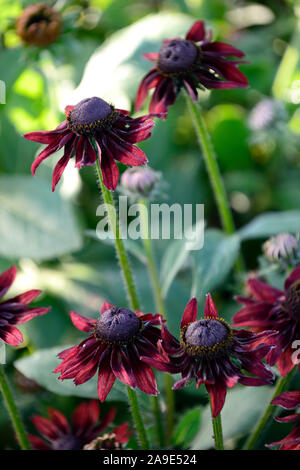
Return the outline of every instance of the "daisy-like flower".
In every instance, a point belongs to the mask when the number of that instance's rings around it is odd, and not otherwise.
[[[207,295],[204,312],[204,318],[197,320],[197,302],[194,297],[186,306],[181,322],[180,341],[175,338],[162,323],[161,339],[158,344],[162,357],[158,360],[153,357],[142,357],[143,361],[159,370],[171,373],[181,373],[183,378],[174,384],[173,389],[180,389],[195,378],[197,389],[203,383],[211,397],[213,418],[217,416],[222,410],[226,396],[227,388],[232,388],[237,382],[249,386],[256,386],[270,384],[273,380],[273,373],[263,364],[262,360],[269,351],[272,346],[264,344],[263,340],[269,341],[272,336],[276,334],[272,331],[256,334],[242,330],[233,330],[225,320],[219,317],[217,309],[210,295]],[[244,371],[250,372],[251,376],[245,375]]]
[[[96,147],[99,156],[104,185],[110,190],[114,190],[118,184],[119,172],[116,160],[126,165],[137,166],[146,164],[148,160],[143,151],[133,144],[149,138],[154,124],[153,115],[142,116],[135,119],[129,116],[129,112],[120,109],[116,109],[110,104],[98,97],[93,97],[82,100],[76,106],[67,106],[65,110],[66,119],[53,131],[30,132],[24,135],[26,139],[48,145],[45,149],[41,152],[33,163],[31,168],[33,176],[42,161],[64,147],[64,154],[55,167],[52,180],[52,190],[53,192],[71,158],[75,155],[75,167],[80,169],[84,166],[94,165],[97,159]]]
[[[46,46],[52,43],[57,39],[61,32],[62,21],[59,13],[54,10],[48,5],[44,3],[36,3],[38,4],[33,4],[24,9],[21,15],[16,22],[16,32],[26,44],[38,46]]]
[[[300,265],[298,265],[287,278],[284,285],[284,290],[278,289],[256,279],[249,279],[248,286],[252,296],[250,297],[236,297],[237,300],[245,305],[233,318],[235,325],[245,327],[249,327],[254,331],[261,332],[266,329],[273,329],[278,331],[278,335],[274,338],[274,347],[266,357],[266,361],[272,366],[276,363],[281,376],[286,376],[296,365],[293,361],[293,355],[296,351],[293,348],[293,342],[300,339]]]
[[[37,316],[45,315],[51,308],[31,307],[29,305],[42,291],[34,289],[26,292],[15,297],[4,300],[0,302],[0,339],[9,345],[16,346],[23,342],[23,337],[21,333],[15,325],[24,323]],[[0,299],[4,296],[11,286],[16,278],[17,272],[16,266],[12,266],[11,268],[0,274]]]
[[[161,320],[161,314],[144,314],[140,312],[133,312],[124,308],[119,308],[105,302],[102,306],[100,315],[98,319],[90,319],[73,312],[70,313],[73,324],[80,330],[89,333],[89,337],[78,345],[61,352],[58,357],[63,360],[53,373],[61,372],[59,379],[73,379],[76,385],[82,384],[92,378],[98,370],[98,394],[100,401],[104,401],[112,388],[116,378],[133,389],[137,387],[145,393],[153,395],[158,394],[154,373],[151,368],[140,360],[141,356],[160,358],[159,352],[156,345],[161,336],[158,326]]]
[[[292,422],[296,423],[295,426],[289,435],[280,441],[269,444],[266,446],[268,447],[280,445],[280,450],[300,450],[300,412],[280,418],[278,417],[274,418],[279,422],[286,423]],[[291,391],[280,394],[270,403],[273,405],[277,405],[289,410],[300,408],[300,391]]]
[[[150,53],[144,54],[145,58],[155,63],[148,74],[144,77],[139,87],[136,99],[135,107],[138,111],[145,101],[150,89],[155,88],[150,105],[150,111],[157,113],[166,113],[169,106],[174,103],[178,94],[183,86],[195,102],[197,98],[197,88],[217,89],[248,88],[248,80],[237,67],[241,60],[228,60],[228,56],[240,58],[244,57],[243,52],[225,43],[211,41],[212,33],[206,34],[204,21],[196,21],[184,39],[180,38],[169,39],[164,41],[158,53]]]
[[[34,450],[81,450],[94,439],[98,437],[114,420],[116,413],[116,408],[111,408],[101,421],[99,421],[100,413],[100,408],[96,399],[91,401],[82,403],[74,410],[70,424],[66,417],[58,410],[51,408],[48,411],[50,419],[45,418],[37,415],[32,418],[32,422],[37,430],[44,439],[33,435],[29,435],[29,439]],[[128,442],[131,433],[128,428],[128,424],[125,423],[112,430],[116,443],[121,445]]]

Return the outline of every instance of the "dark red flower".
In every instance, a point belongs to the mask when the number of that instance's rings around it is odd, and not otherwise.
[[[272,443],[267,445],[268,447],[273,446],[280,445],[280,450],[300,450],[300,413],[289,415],[281,418],[277,417],[275,419],[279,422],[287,423],[291,422],[295,422],[296,424],[290,434],[285,438],[280,441]],[[288,410],[300,408],[300,391],[289,391],[291,392],[286,392],[279,395],[270,403],[273,405],[278,405]]]
[[[9,345],[16,346],[23,341],[23,337],[20,331],[15,326],[15,325],[24,323],[37,316],[45,315],[51,308],[46,308],[30,307],[29,303],[33,301],[41,292],[40,290],[31,290],[12,298],[0,302],[0,340],[2,340]],[[0,299],[4,296],[15,280],[17,274],[17,270],[16,266],[12,266],[11,268],[1,274],[0,275]]]
[[[35,415],[32,419],[34,426],[44,439],[29,434],[29,438],[32,446],[35,450],[82,450],[84,446],[97,437],[113,422],[116,414],[116,409],[112,407],[99,423],[100,409],[97,400],[89,400],[91,401],[81,403],[74,411],[72,415],[71,424],[69,424],[67,418],[58,410],[51,408],[48,409],[50,419]],[[117,443],[127,443],[131,433],[128,428],[128,424],[124,423],[111,431],[115,436]]]
[[[70,313],[74,325],[80,330],[90,333],[87,339],[83,341],[78,345],[63,351],[58,355],[62,361],[55,371],[61,373],[59,379],[73,379],[76,385],[82,384],[92,378],[98,370],[98,395],[101,402],[105,400],[117,378],[126,385],[132,388],[137,387],[145,393],[153,395],[158,395],[154,374],[151,368],[140,360],[140,356],[160,358],[156,345],[161,336],[160,331],[156,326],[160,324],[161,315],[157,314],[144,314],[140,312],[133,312],[124,308],[119,308],[105,302],[102,306],[100,315],[98,319],[90,319],[76,313]]]
[[[66,119],[53,131],[30,132],[24,135],[26,139],[49,145],[41,152],[33,163],[31,169],[34,176],[38,166],[48,157],[64,147],[64,154],[55,167],[52,182],[52,192],[54,190],[61,177],[66,166],[71,158],[75,154],[75,168],[94,165],[97,159],[96,147],[98,152],[104,183],[108,189],[115,189],[119,179],[119,172],[116,160],[126,165],[139,166],[147,163],[147,158],[143,151],[133,144],[149,138],[154,124],[153,115],[142,116],[135,119],[130,117],[128,112],[120,109],[116,109],[105,101],[97,97],[93,97],[82,100],[76,106],[67,106],[65,111]]]
[[[273,380],[273,373],[261,362],[272,346],[262,343],[276,334],[272,331],[256,334],[242,330],[233,330],[227,322],[219,317],[216,307],[210,295],[207,295],[204,312],[204,318],[197,321],[197,302],[194,297],[187,305],[181,321],[180,342],[172,336],[168,329],[162,324],[161,339],[158,344],[161,354],[161,358],[149,357],[142,357],[143,361],[159,370],[171,373],[181,373],[183,378],[174,384],[174,390],[180,389],[195,377],[197,388],[204,382],[207,391],[211,397],[213,417],[217,416],[222,410],[225,400],[227,388],[232,388],[237,382],[249,386],[256,386],[270,384]],[[243,370],[249,372],[251,376],[243,374]]]
[[[145,58],[155,63],[148,74],[144,77],[139,87],[136,99],[135,107],[138,111],[145,101],[150,89],[155,88],[150,105],[150,111],[157,113],[166,113],[169,106],[174,103],[178,94],[183,86],[195,102],[197,98],[197,87],[210,89],[215,88],[222,89],[243,88],[248,87],[248,80],[236,66],[243,62],[239,60],[227,60],[228,56],[241,58],[245,55],[233,46],[220,42],[211,42],[211,31],[206,35],[204,21],[196,21],[184,39],[178,38],[165,40],[158,53],[150,53],[144,54]]]
[[[262,331],[266,329],[273,329],[278,331],[278,335],[274,338],[274,347],[266,357],[267,362],[272,366],[276,363],[281,375],[285,376],[296,366],[292,359],[295,352],[293,348],[293,342],[300,339],[300,265],[298,265],[286,279],[283,291],[267,284],[256,279],[250,279],[248,282],[249,289],[252,294],[251,298],[238,296],[237,300],[245,305],[233,318],[235,325],[244,327],[248,326],[254,331]]]

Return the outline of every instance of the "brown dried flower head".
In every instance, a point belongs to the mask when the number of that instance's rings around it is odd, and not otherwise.
[[[40,3],[31,5],[24,9],[21,15],[16,22],[16,32],[26,44],[38,46],[46,46],[54,42],[60,34],[62,22],[60,14],[52,9],[51,7],[43,3]]]

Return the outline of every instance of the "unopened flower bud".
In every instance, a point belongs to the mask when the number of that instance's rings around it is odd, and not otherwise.
[[[270,238],[264,243],[263,247],[263,251],[267,259],[272,262],[277,262],[282,259],[285,260],[293,257],[296,253],[298,249],[298,244],[297,240],[293,235],[286,233],[282,233]]]
[[[121,178],[121,186],[133,196],[148,197],[157,186],[157,184],[160,178],[160,175],[149,167],[148,166],[140,167],[133,167],[126,170],[123,174]]]

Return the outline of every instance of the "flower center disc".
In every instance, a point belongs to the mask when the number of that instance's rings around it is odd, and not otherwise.
[[[82,448],[82,443],[80,439],[76,436],[72,435],[66,435],[59,438],[52,443],[52,446],[53,450],[81,450]]]
[[[72,109],[66,117],[70,129],[77,134],[82,135],[94,135],[100,130],[109,127],[115,120],[118,115],[114,108],[105,101],[97,97],[91,97],[93,98],[88,98],[81,101]]]
[[[186,327],[181,330],[181,343],[190,355],[203,357],[204,356],[216,356],[228,349],[232,343],[232,331],[229,326],[224,320],[208,319],[201,319],[201,320],[191,323]]]
[[[294,320],[299,321],[300,323],[300,279],[293,284],[289,287],[286,293],[286,304],[288,311]]]
[[[188,72],[197,60],[199,53],[197,46],[193,43],[189,41],[180,39],[174,39],[167,43],[162,46],[159,52],[158,66],[161,71],[167,74],[172,74]]]
[[[96,334],[98,338],[105,342],[113,344],[116,343],[127,343],[135,337],[139,332],[141,328],[141,321],[132,311],[122,308],[112,308],[102,314],[96,324]]]

